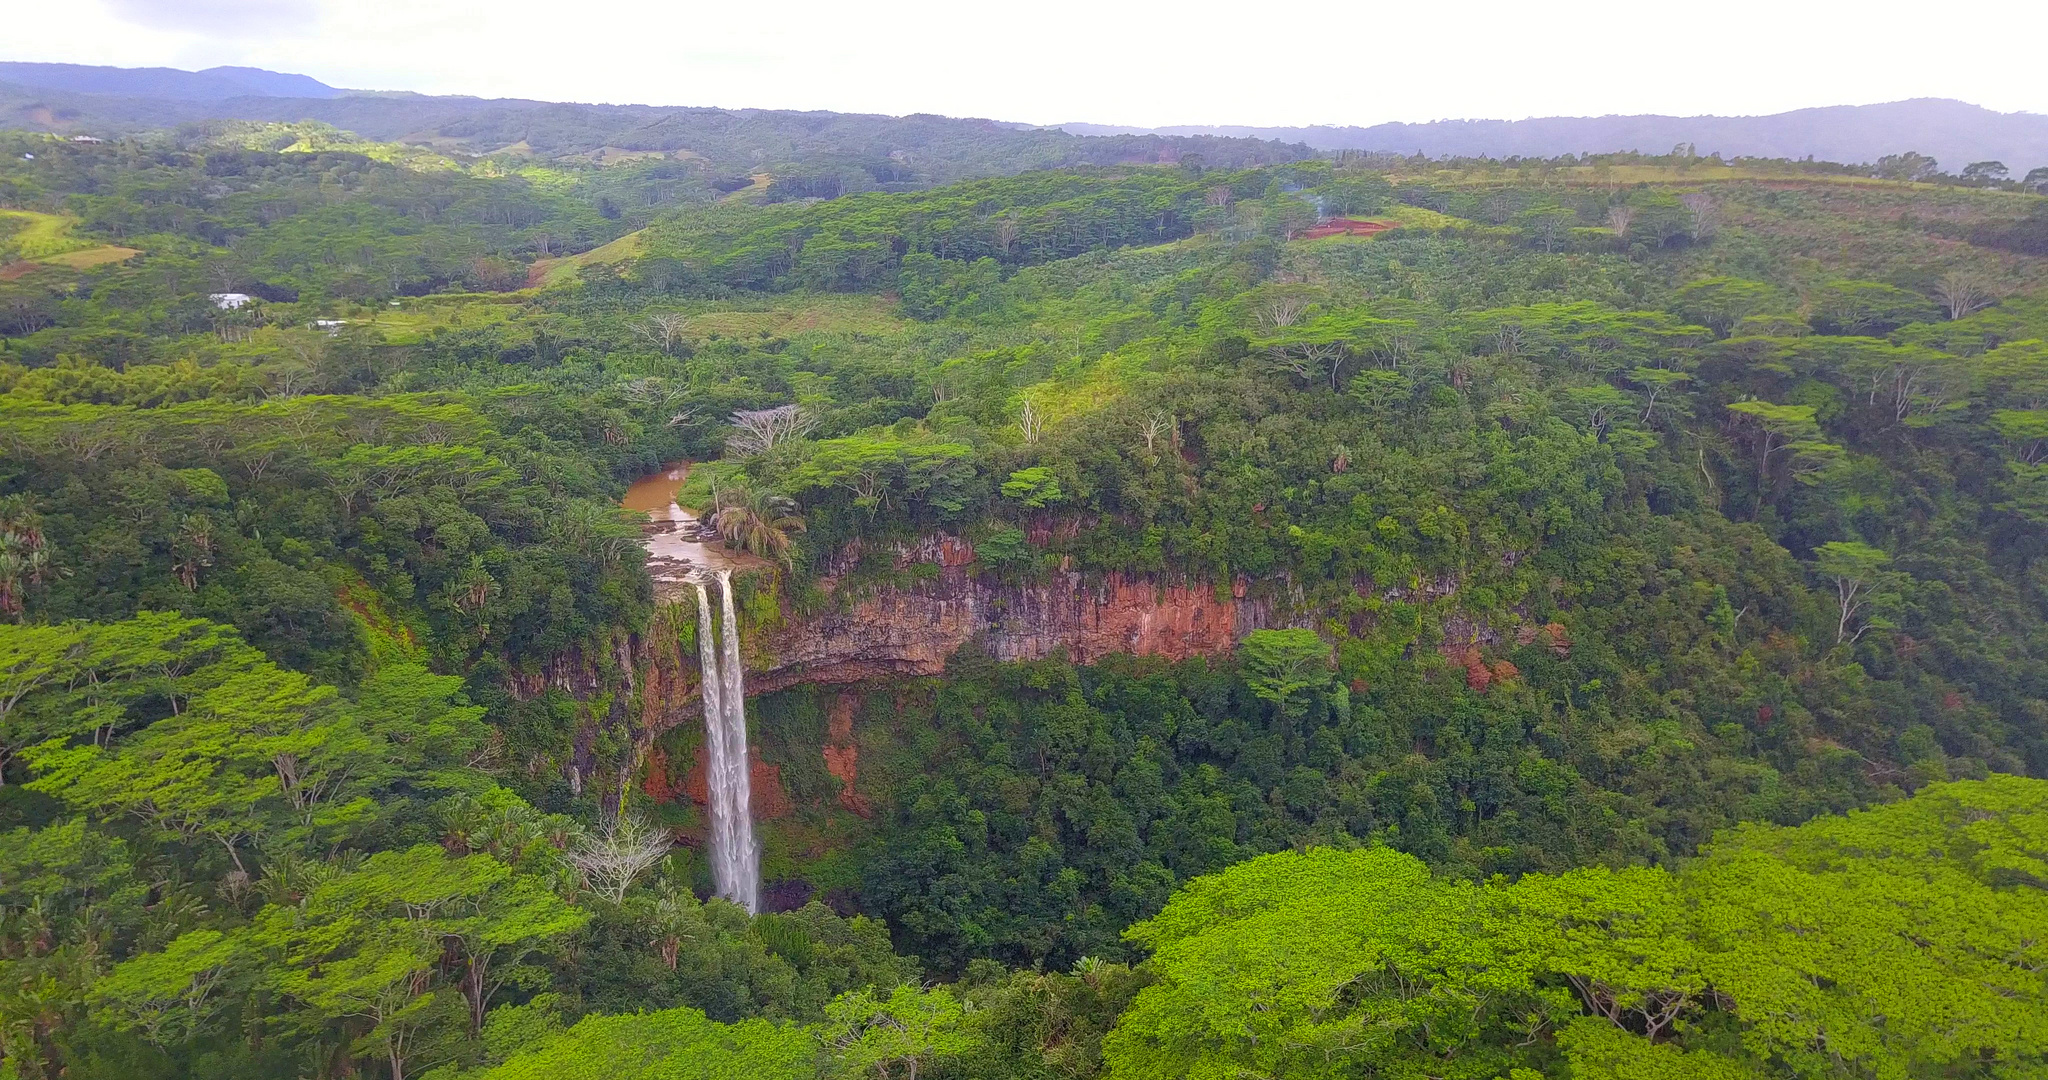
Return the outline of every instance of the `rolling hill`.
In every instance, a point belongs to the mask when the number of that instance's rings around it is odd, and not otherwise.
[[[1929,98],[1870,105],[1813,108],[1762,116],[1658,116],[1545,117],[1522,120],[1444,120],[1427,123],[1388,123],[1368,127],[1338,126],[1285,127],[1187,126],[1148,128],[1082,123],[1064,124],[1063,130],[1086,135],[1149,133],[1176,135],[1198,134],[1298,141],[1320,150],[1356,150],[1439,156],[1555,156],[1567,153],[1640,151],[1659,155],[1688,142],[1702,155],[1806,158],[1852,163],[1912,149],[1933,156],[1952,172],[1973,161],[2001,160],[2017,175],[2048,162],[2048,115],[1998,112],[1955,100]]]

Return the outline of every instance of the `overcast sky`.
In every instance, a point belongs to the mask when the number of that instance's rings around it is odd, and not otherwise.
[[[576,101],[938,113],[1040,123],[1300,125],[1620,113],[1747,114],[1928,96],[1959,98],[2004,111],[2048,112],[2048,85],[2040,55],[2048,20],[2043,0],[1977,0],[1967,5],[1778,0],[1677,3],[1624,0],[1550,4],[1428,0],[1211,4],[1064,0],[719,0],[0,0],[0,59],[191,68],[233,63],[308,74],[336,86]]]

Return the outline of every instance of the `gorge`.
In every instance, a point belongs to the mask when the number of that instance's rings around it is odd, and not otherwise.
[[[701,659],[707,776],[707,800],[711,826],[709,844],[716,893],[752,912],[758,909],[760,888],[759,854],[753,831],[743,673],[729,571],[717,573],[723,615],[722,650],[714,639],[711,607],[702,573],[695,583],[699,614],[698,633]]]
[[[684,159],[473,160],[282,125],[84,143],[0,132],[0,1080],[634,1080],[854,1080],[1178,1080],[1188,1076],[1989,1080],[2048,1064],[2048,866],[2048,460],[2048,203],[1989,173],[1907,185],[1813,163],[1627,158],[1504,163],[1339,158],[1244,170],[1213,156],[895,191],[938,147],[863,167],[762,158],[745,174]]]
[[[760,857],[754,833],[746,717],[746,690],[732,580],[733,559],[718,548],[700,541],[698,521],[675,501],[675,491],[687,475],[688,463],[677,463],[632,485],[621,505],[648,514],[642,542],[649,552],[650,569],[666,601],[677,602],[679,586],[695,591],[700,693],[705,732],[705,803],[709,824],[707,840],[715,893],[751,912],[758,910],[760,895]],[[717,583],[723,624],[715,627],[708,586]]]

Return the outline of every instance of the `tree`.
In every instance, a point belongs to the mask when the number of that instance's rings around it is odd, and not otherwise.
[[[1004,497],[1019,501],[1026,508],[1039,509],[1064,500],[1065,496],[1057,478],[1049,468],[1040,465],[1014,471],[1000,488]]]
[[[1629,231],[1636,213],[1634,208],[1625,203],[1619,203],[1608,206],[1606,216],[1606,224],[1615,237],[1617,247],[1626,250],[1628,243]]]
[[[1265,288],[1253,305],[1253,315],[1258,325],[1269,332],[1296,325],[1323,295],[1323,291],[1310,286],[1291,284]]]
[[[1272,703],[1284,714],[1293,715],[1303,706],[1300,695],[1328,684],[1330,677],[1330,646],[1311,629],[1256,630],[1245,638],[1241,646],[1246,668],[1246,681],[1256,695]]]
[[[1571,416],[1583,423],[1596,438],[1604,440],[1609,427],[1617,418],[1634,415],[1637,402],[1630,394],[1606,383],[1599,383],[1594,385],[1568,388],[1564,395],[1564,402]]]
[[[1997,160],[1972,162],[1965,166],[1959,176],[1963,181],[1974,186],[1992,186],[2006,179],[2010,172],[2005,164]]]
[[[1697,913],[1697,940],[1709,946],[1703,972],[1742,1019],[1742,1047],[1757,1058],[1775,1058],[1797,1077],[1926,1075],[1977,1068],[1985,1061],[2021,1073],[2048,1059],[2048,991],[2039,978],[2044,946],[2039,930],[2048,914],[2048,864],[2038,838],[2048,823],[2048,786],[2039,780],[1995,775],[1986,780],[1931,785],[1908,800],[1842,816],[1825,816],[1796,828],[1747,824],[1719,837],[1704,858],[1684,871],[1683,889]]]
[[[904,311],[914,318],[930,320],[948,317],[973,317],[1000,304],[1001,268],[995,257],[984,257],[969,263],[954,259],[942,259],[925,252],[912,252],[903,257],[899,281],[899,292]]]
[[[217,930],[205,929],[182,935],[161,952],[147,953],[124,962],[93,986],[90,999],[98,1009],[114,1018],[115,1026],[138,1029],[153,1043],[164,1046],[198,1039],[208,1023],[216,991],[237,961],[247,962],[255,958],[240,955],[236,941]]]
[[[799,440],[815,428],[817,420],[799,405],[791,404],[763,410],[739,410],[731,415],[729,422],[736,430],[726,441],[727,452],[734,457],[747,457],[767,453],[779,446]]]
[[[792,1024],[753,1019],[730,1025],[710,1021],[698,1008],[675,1009],[611,1016],[589,1015],[564,1032],[551,1034],[509,1056],[503,1064],[483,1072],[479,1080],[725,1080],[744,1076],[753,1080],[813,1080],[817,1075],[817,1043],[807,1031]]]
[[[796,543],[792,534],[805,531],[805,523],[796,513],[794,500],[759,486],[727,483],[716,491],[710,524],[725,541],[757,557],[773,559],[787,565],[795,559]]]
[[[1347,361],[1362,355],[1381,355],[1397,359],[1406,352],[1406,335],[1416,328],[1412,321],[1371,318],[1355,313],[1326,314],[1304,323],[1292,323],[1277,329],[1273,336],[1252,342],[1253,346],[1266,352],[1277,364],[1311,384],[1327,379],[1332,390],[1340,388]]]
[[[2031,169],[2021,182],[2024,187],[2039,193],[2048,194],[2048,165]]]
[[[1691,376],[1683,372],[1660,368],[1639,367],[1632,370],[1629,375],[1630,380],[1647,389],[1648,393],[1641,419],[1646,423],[1651,421],[1660,399],[1668,395],[1675,397],[1681,393],[1683,387],[1691,381]],[[1677,408],[1682,413],[1686,407],[1681,403]]]
[[[0,626],[0,786],[5,784],[5,770],[19,749],[67,731],[70,723],[53,729],[47,721],[31,725],[29,715],[16,713],[25,698],[46,687],[63,686],[83,667],[91,646],[85,629],[73,624],[60,626]]]
[[[52,552],[43,530],[41,518],[27,494],[0,496],[0,617],[10,617],[18,622],[22,618],[29,588],[44,582],[45,578],[58,572],[52,560]]]
[[[1690,235],[1695,242],[1705,242],[1713,236],[1719,224],[1719,208],[1715,200],[1704,192],[1690,192],[1678,197],[1688,216]]]
[[[1836,349],[1823,344],[1812,349],[1810,353],[1864,386],[1868,404],[1888,403],[1893,419],[1917,426],[1930,422],[1933,414],[1962,407],[1973,372],[1971,366],[1946,353],[1919,346],[1899,346],[1876,342],[1850,344]]]
[[[1867,620],[1856,626],[1858,617],[1874,604],[1884,601],[1899,576],[1885,571],[1891,560],[1885,552],[1860,542],[1846,541],[1829,541],[1816,549],[1815,571],[1833,583],[1837,592],[1839,609],[1837,643],[1853,643],[1874,625],[1890,625],[1879,620]]]
[[[1716,276],[1694,280],[1681,287],[1672,294],[1670,309],[1682,317],[1710,328],[1717,334],[1725,336],[1745,318],[1759,314],[1790,310],[1792,305],[1779,289],[1766,283],[1726,276]]]
[[[962,1024],[964,1010],[944,986],[926,989],[907,984],[898,986],[884,995],[865,989],[842,995],[826,1007],[827,1020],[818,1030],[818,1038],[832,1058],[834,1076],[853,1078],[872,1074],[880,1080],[891,1080],[901,1065],[903,1080],[917,1080],[921,1065],[956,1057],[968,1047],[968,1036]]]
[[[379,745],[336,700],[335,690],[264,663],[228,675],[195,697],[184,714],[161,720],[112,747],[44,744],[26,755],[41,775],[29,785],[103,817],[135,817],[183,841],[203,839],[220,844],[237,871],[246,872],[241,850],[249,840],[306,838],[318,831],[344,828],[370,813],[372,803],[355,788],[378,757]]]
[[[1396,371],[1376,368],[1363,371],[1353,378],[1347,391],[1349,396],[1366,408],[1375,420],[1389,419],[1397,408],[1412,397],[1414,390],[1414,381]]]
[[[1568,208],[1551,205],[1540,205],[1524,212],[1520,216],[1522,227],[1540,243],[1545,253],[1554,251],[1558,240],[1566,235],[1576,220],[1576,212]]]
[[[578,837],[569,854],[570,861],[582,875],[587,885],[615,905],[620,904],[638,876],[665,858],[673,845],[664,831],[630,814],[614,814],[601,820],[597,828]]]
[[[226,627],[173,614],[144,612],[122,623],[0,626],[0,771],[26,747],[58,746],[56,741],[93,732],[95,745],[125,719],[128,704],[138,698],[160,695],[175,716],[190,707],[190,698],[263,664],[260,655],[245,645]]]
[[[949,513],[964,507],[964,489],[973,476],[974,448],[961,443],[916,441],[865,435],[821,441],[811,448],[801,463],[781,478],[781,489],[801,498],[812,498],[809,493],[823,489],[839,489],[853,495],[853,504],[871,517],[892,506],[920,501]]]
[[[2048,457],[2048,409],[2000,410],[1991,414],[1991,425],[2019,461],[2027,465],[2041,464],[2044,457]]]
[[[1907,151],[1902,153],[1885,155],[1878,159],[1874,167],[1874,175],[1884,179],[1914,182],[1930,180],[1939,173],[1938,161],[1914,151]]]
[[[1044,414],[1032,400],[1027,398],[1021,403],[1019,425],[1024,442],[1028,445],[1035,445],[1042,436],[1046,422]]]
[[[1170,414],[1164,411],[1155,411],[1148,414],[1140,424],[1139,432],[1148,454],[1154,451],[1157,440],[1177,432],[1178,424],[1176,419]]]
[[[1816,409],[1811,406],[1784,405],[1758,400],[1732,402],[1726,409],[1745,421],[1756,449],[1757,471],[1757,507],[1759,511],[1771,486],[1770,481],[1775,462],[1780,455],[1789,455],[1795,479],[1808,483],[1821,471],[1838,460],[1844,452],[1840,446],[1826,442],[1816,419]]]
[[[1944,306],[1951,320],[1962,318],[1996,302],[1997,298],[1989,281],[1980,274],[1965,269],[1947,271],[1935,284],[1934,293]]]
[[[1878,282],[1839,280],[1818,289],[1810,299],[1812,325],[1821,333],[1855,335],[1882,335],[1910,322],[1924,321],[1933,317],[1935,309],[1926,298],[1916,293]]]
[[[1125,935],[1150,950],[1158,983],[1141,991],[1102,1044],[1110,1074],[1123,1080],[1176,1080],[1260,1076],[1328,1080],[1357,1075],[1367,1065],[1388,1074],[1484,1079],[1506,1074],[1519,1056],[1499,1033],[1526,1018],[1539,1034],[1567,1002],[1537,985],[1532,965],[1516,956],[1512,936],[1497,933],[1471,884],[1433,880],[1420,860],[1384,848],[1345,853],[1323,850],[1265,856],[1190,883],[1156,917],[1132,927]]]
[[[1999,403],[2024,409],[2048,408],[2048,341],[2026,340],[2003,344],[1978,358],[1975,368]]]
[[[1150,950],[1156,982],[1140,991],[1102,1044],[1110,1075],[1126,1080],[1279,1076],[1317,1080],[1371,1074],[1470,1078],[1547,1075],[1561,1050],[1573,1076],[1659,1080],[1935,1076],[1994,1062],[2019,1076],[2048,1058],[2048,988],[2039,979],[2048,866],[2039,839],[2048,823],[2048,782],[2002,775],[1985,781],[1932,785],[1907,801],[1795,827],[1748,825],[1720,836],[1705,855],[1676,873],[1661,868],[1593,869],[1475,883],[1433,876],[1419,859],[1387,849],[1282,851],[1191,882],[1125,936]]]
[[[588,917],[489,855],[451,856],[437,846],[423,845],[400,851],[386,851],[312,889],[299,906],[268,906],[245,932],[251,947],[275,951],[282,961],[273,978],[277,987],[331,1017],[360,1017],[373,1025],[358,1044],[376,1047],[388,1061],[393,1080],[402,1080],[417,1038],[435,1022],[440,993],[432,976],[445,954],[457,957],[456,1003],[465,1004],[474,1031],[507,970],[534,949],[574,932]]]
[[[673,312],[659,312],[651,314],[635,326],[637,332],[652,343],[665,355],[673,355],[677,346],[682,342],[689,322],[687,316]]]

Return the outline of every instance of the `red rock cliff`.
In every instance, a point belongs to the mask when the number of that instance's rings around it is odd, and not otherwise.
[[[763,670],[749,672],[749,689],[765,692],[804,682],[847,683],[893,676],[938,674],[951,654],[973,639],[1000,660],[1038,659],[1061,653],[1085,665],[1117,652],[1180,659],[1229,653],[1245,634],[1270,624],[1270,611],[1260,603],[1227,595],[1219,600],[1214,586],[1117,575],[1088,579],[1077,573],[1058,573],[1051,582],[1021,586],[1003,585],[970,573],[968,567],[944,567],[937,578],[903,588],[882,588],[842,607],[783,629],[750,647],[750,653],[768,658]]]

